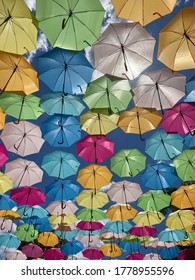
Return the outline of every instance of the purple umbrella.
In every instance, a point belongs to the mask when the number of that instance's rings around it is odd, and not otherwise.
[[[31,243],[29,243],[29,244],[22,247],[21,250],[28,258],[34,258],[32,259],[42,257],[43,253],[43,252],[42,248],[35,244]]]
[[[86,250],[82,251],[82,253],[84,257],[89,259],[90,260],[98,260],[103,258],[104,256],[102,252],[96,248],[87,248],[89,249],[84,249]]]
[[[92,222],[84,221],[80,221],[77,225],[78,228],[82,230],[87,230],[91,231],[98,230],[102,229],[104,225],[98,222]]]

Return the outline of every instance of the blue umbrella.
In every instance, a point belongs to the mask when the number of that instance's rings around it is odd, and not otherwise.
[[[158,235],[158,237],[160,241],[169,242],[177,242],[181,241],[185,239],[186,233],[184,230],[176,229],[172,229],[166,228],[166,229],[161,231]]]
[[[179,254],[180,253],[180,249],[176,246],[172,246],[174,247],[166,248],[168,247],[160,249],[160,257],[163,259],[172,259],[176,258]]]
[[[93,67],[86,58],[84,51],[79,52],[62,49],[58,48],[55,48],[45,53],[38,58],[38,71],[40,80],[44,82],[52,91],[56,92],[60,92],[73,94],[79,91],[77,89],[83,90],[87,85],[90,81],[92,76],[93,71]]]
[[[40,218],[46,218],[49,214],[45,209],[38,205],[32,206],[33,207],[29,206],[25,205],[26,206],[22,206],[18,207],[17,211],[16,211],[20,216],[22,219],[25,218],[37,217]]]
[[[189,132],[189,135],[188,133],[184,139],[184,144],[189,147],[191,148],[195,147],[195,138],[193,134],[192,136]]]
[[[78,170],[80,164],[73,154],[64,152],[58,150],[56,151],[55,151],[45,155],[42,162],[41,167],[46,171],[49,176],[51,176],[63,179],[72,175],[76,174]]]
[[[164,163],[160,163],[158,164],[152,165],[147,167],[143,172],[141,176],[142,181],[145,187],[147,187],[150,189],[159,190],[163,190],[170,187],[179,179],[176,173],[175,167],[172,166]]]
[[[20,245],[21,241],[13,234],[9,233],[0,233],[0,246],[5,247],[5,250],[3,251],[7,251],[7,249],[14,248],[12,249],[17,249]]]
[[[107,230],[112,231],[116,233],[127,232],[132,226],[129,221],[108,221],[104,226],[102,229],[103,230]]]
[[[80,124],[78,120],[73,116],[65,116],[57,114],[55,114],[42,123],[42,129],[43,137],[51,146],[58,147],[69,147],[74,143],[80,140],[81,136]]]
[[[67,254],[67,256],[76,254],[84,249],[84,245],[80,242],[75,240],[71,240],[73,241],[70,241],[66,243],[63,246],[62,244],[61,250],[66,256]]]
[[[41,98],[40,105],[41,109],[42,107],[46,113],[50,115],[59,114],[68,115],[79,116],[84,109],[85,109],[85,105],[80,96],[78,95],[65,94],[60,92],[56,92],[54,93],[44,94]]]
[[[12,199],[10,199],[8,195],[2,194],[0,194],[0,210],[10,210],[17,205],[15,203]]]
[[[186,89],[187,93],[189,93],[193,90],[195,90],[195,76],[194,76],[189,80],[187,81],[186,85]]]
[[[80,189],[80,187],[75,184],[70,180],[59,180],[52,183],[46,187],[46,196],[54,201],[62,200],[71,200],[76,197],[79,193]]]
[[[120,247],[125,251],[133,253],[134,252],[138,252],[140,251],[141,243],[142,242],[135,242],[131,241],[133,242],[120,242]]]
[[[70,241],[77,236],[78,232],[78,230],[65,231],[55,230],[54,234],[55,233],[60,239],[65,239],[69,241]]]
[[[51,231],[52,231],[53,228],[52,227],[48,219],[49,218],[40,218],[36,217],[33,217],[29,218],[23,218],[23,220],[26,224],[30,224],[34,225],[34,228],[40,232]]]
[[[168,134],[163,130],[159,130],[146,140],[146,143],[145,152],[155,160],[169,160],[180,154],[183,148],[183,137],[178,134]]]

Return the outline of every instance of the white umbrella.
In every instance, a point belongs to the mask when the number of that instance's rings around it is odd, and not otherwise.
[[[52,202],[48,205],[46,209],[50,214],[55,215],[61,215],[65,214],[67,215],[74,214],[78,209],[78,207],[71,201],[65,201],[61,200],[63,201],[56,201]]]
[[[159,255],[155,253],[149,253],[145,255],[143,260],[162,260],[160,256],[161,255]]]
[[[6,254],[5,255],[6,259],[9,260],[26,260],[27,258],[27,256],[19,250],[8,250]]]

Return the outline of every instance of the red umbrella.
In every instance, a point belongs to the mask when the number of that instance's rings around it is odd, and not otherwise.
[[[192,105],[185,102],[180,102],[180,103],[167,110],[164,114],[160,123],[160,125],[166,132],[171,133],[185,134],[189,133],[193,135],[193,132],[192,132],[195,128],[195,107]]]
[[[6,149],[1,143],[0,145],[0,167],[2,167],[2,166],[8,159],[8,157]]]
[[[187,248],[185,249],[180,251],[180,252],[177,258],[180,260],[195,260],[195,249],[191,248]]]
[[[113,142],[105,136],[103,135],[92,135],[90,136],[86,136],[76,144],[77,152],[78,156],[82,157],[85,161],[90,162],[102,162],[113,155],[114,151],[114,142]]]
[[[37,258],[42,257],[43,253],[43,252],[42,248],[35,244],[30,243],[26,245],[21,248],[21,250],[27,257],[32,258]]]
[[[80,221],[77,225],[78,228],[82,230],[87,230],[91,231],[98,230],[102,229],[104,225],[98,222],[92,222],[84,221]]]
[[[141,253],[137,252],[133,253],[126,257],[126,260],[143,260],[145,255]]]
[[[89,259],[90,260],[98,260],[103,258],[104,256],[102,252],[96,248],[87,248],[89,249],[84,249],[86,250],[82,251],[82,253],[84,257]]]
[[[46,249],[48,250],[44,251],[43,255],[45,259],[50,260],[63,260],[65,255],[64,254],[59,248],[49,248],[51,249]]]
[[[45,202],[46,196],[37,188],[32,187],[28,186],[23,186],[25,187],[22,187],[11,190],[10,194],[10,198],[16,202],[17,203],[23,205],[27,205],[32,206],[40,204]]]
[[[134,226],[130,228],[128,232],[132,235],[139,236],[151,236],[156,234],[157,232],[156,228],[155,227],[147,226]]]

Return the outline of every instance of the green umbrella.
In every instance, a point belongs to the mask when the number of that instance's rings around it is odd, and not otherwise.
[[[45,1],[41,0],[36,0],[36,17],[39,23],[38,26],[43,32],[46,36],[53,47],[58,47],[71,50],[75,50],[79,51],[83,49],[90,44],[94,43],[98,39],[104,16],[105,11],[101,4],[99,0],[68,0],[64,1],[60,0],[49,0]]]
[[[111,170],[119,176],[122,177],[133,177],[137,175],[140,172],[145,169],[146,160],[146,156],[145,156],[140,152],[136,149],[125,149],[121,150],[117,153],[111,158]]]
[[[16,231],[15,234],[19,240],[27,242],[31,242],[31,241],[36,239],[38,235],[38,231],[34,229],[34,226],[29,224],[23,224],[20,226],[18,226]]]
[[[184,182],[189,181],[194,181],[195,179],[195,150],[185,150],[178,156],[174,159],[173,163],[176,169],[177,174]]]
[[[139,242],[146,241],[151,237],[149,236],[143,236],[129,235],[129,234],[125,236],[122,240],[124,242]]]
[[[0,95],[0,102],[2,110],[7,114],[17,119],[18,120],[13,122],[18,123],[22,118],[23,120],[36,119],[41,115],[42,115],[44,111],[43,109],[39,107],[40,98],[37,97],[31,94],[32,95],[24,96],[19,94],[6,92]]]
[[[118,78],[104,76],[101,77],[91,82],[88,86],[84,96],[83,101],[87,104],[90,109],[97,108],[107,108],[111,111],[115,113],[126,109],[132,97],[131,92],[131,88],[129,83],[128,80],[122,80]]]
[[[144,210],[147,211],[159,211],[164,208],[168,207],[170,205],[171,197],[167,194],[160,190],[151,190],[141,195],[140,196],[137,201],[137,206],[138,206]]]
[[[78,219],[85,221],[97,221],[105,219],[105,212],[99,209],[89,209],[85,208],[83,209],[76,213],[78,214],[76,215]]]

